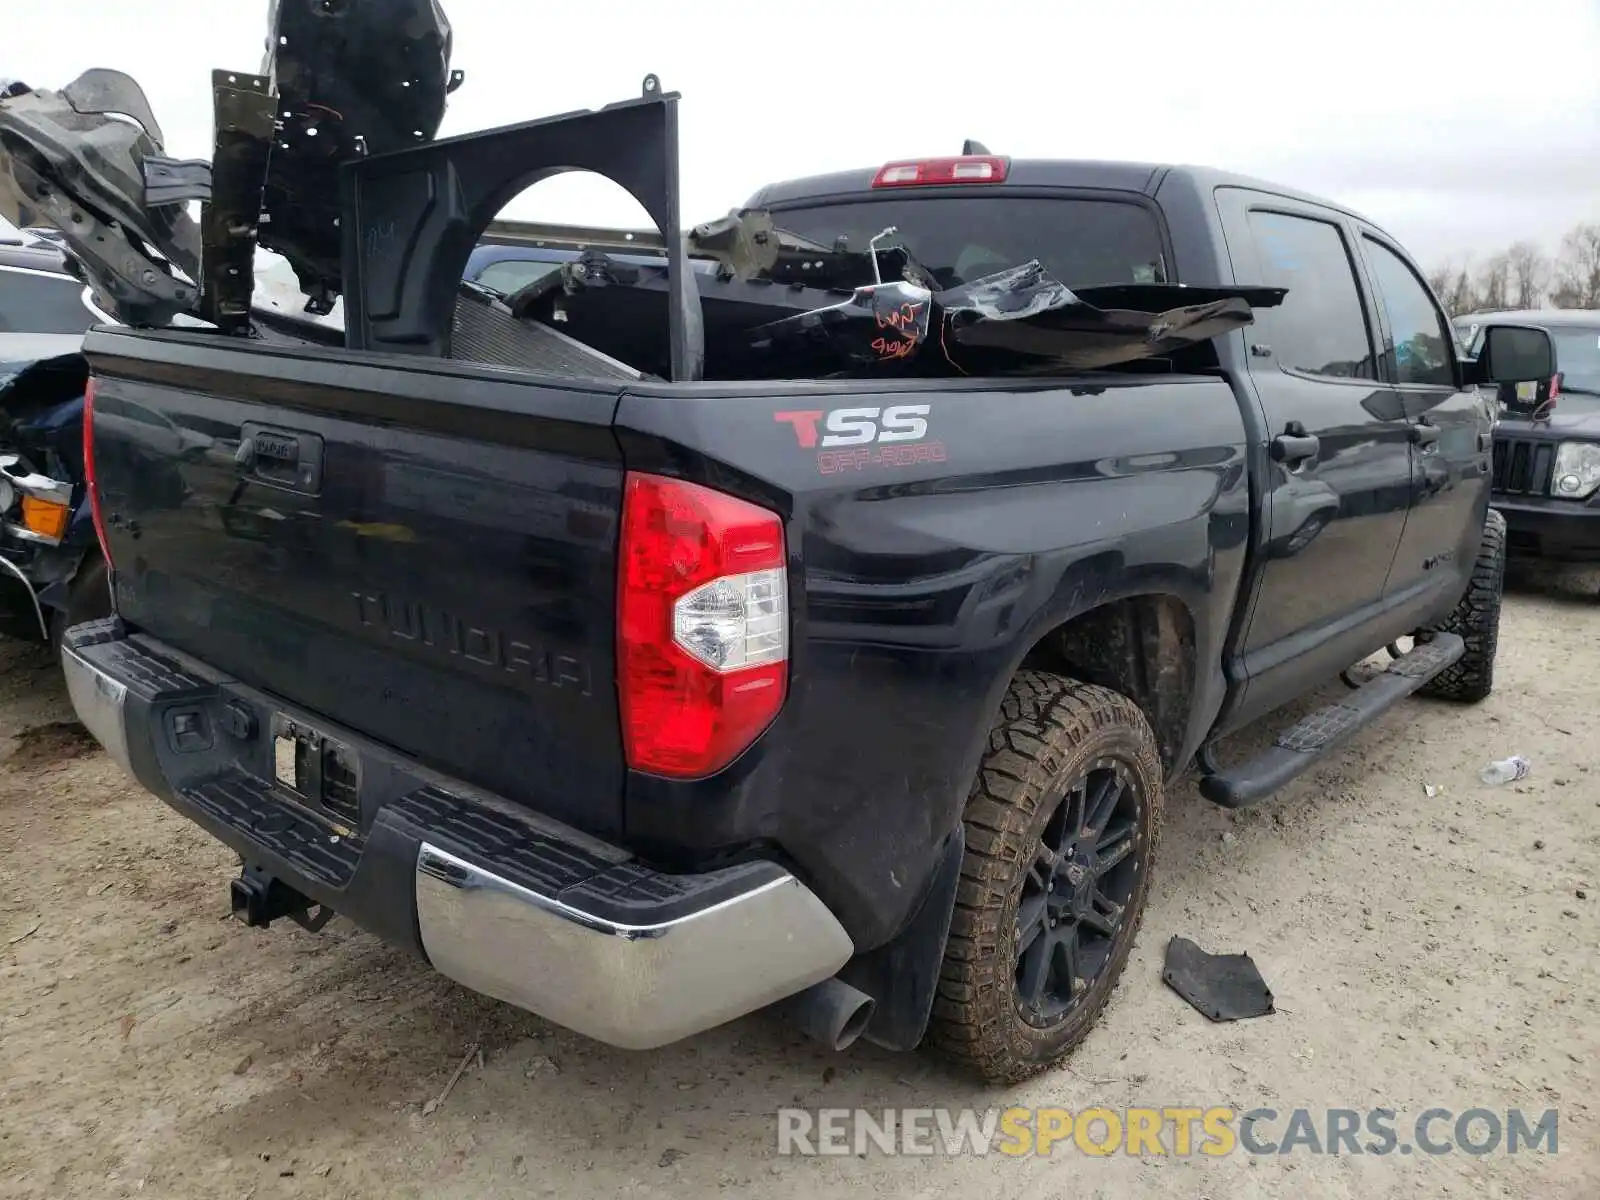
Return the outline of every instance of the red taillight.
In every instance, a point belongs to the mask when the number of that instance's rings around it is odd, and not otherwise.
[[[872,188],[927,186],[968,183],[1003,183],[1007,176],[1008,160],[998,156],[960,156],[955,157],[900,161],[887,164],[878,171],[872,183]]]
[[[96,382],[90,377],[86,385],[82,418],[82,446],[86,491],[90,505],[92,520],[107,568],[112,569],[113,562],[107,538],[95,468],[93,428]]]
[[[737,758],[777,716],[786,695],[788,634],[785,539],[781,518],[766,509],[698,485],[646,474],[627,474],[621,529],[618,619],[618,681],[625,752],[630,768],[651,774],[692,779],[712,774]]]

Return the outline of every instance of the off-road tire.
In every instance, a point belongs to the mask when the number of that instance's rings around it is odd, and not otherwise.
[[[1481,701],[1492,692],[1506,567],[1506,527],[1503,515],[1490,508],[1483,531],[1479,551],[1467,589],[1453,612],[1443,621],[1418,631],[1423,636],[1432,631],[1449,632],[1462,637],[1466,647],[1464,656],[1420,689],[1420,695],[1468,703]]]
[[[1110,690],[1039,671],[1023,671],[1011,682],[965,809],[965,855],[930,1026],[930,1043],[938,1050],[992,1082],[1017,1082],[1057,1062],[1087,1034],[1106,1004],[1124,968],[1148,899],[1150,876],[1161,822],[1163,774],[1156,740],[1141,711],[1127,698]],[[1056,1022],[1043,1029],[1023,1018],[1015,990],[1018,906],[1040,836],[1066,789],[1097,763],[1114,758],[1137,783],[1142,800],[1136,824],[1142,841],[1137,878],[1101,974]]]

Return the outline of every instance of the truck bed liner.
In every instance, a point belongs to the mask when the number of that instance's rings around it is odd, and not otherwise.
[[[450,358],[454,360],[481,363],[567,377],[636,380],[642,377],[639,371],[544,324],[516,319],[505,306],[487,296],[477,295],[465,286],[455,308]]]

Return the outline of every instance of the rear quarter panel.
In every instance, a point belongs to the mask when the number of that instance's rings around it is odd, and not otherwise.
[[[958,820],[1004,688],[1027,653],[1047,631],[1073,616],[1126,596],[1163,593],[1180,599],[1194,619],[1199,676],[1186,750],[1192,750],[1222,703],[1221,654],[1250,532],[1242,419],[1231,387],[1217,378],[1083,386],[908,383],[875,389],[796,384],[785,395],[713,388],[624,395],[616,417],[628,467],[677,475],[746,496],[785,515],[790,556],[793,648],[790,698],[772,730],[724,774],[698,785],[631,776],[625,788],[624,820],[630,842],[644,845],[691,842],[702,852],[753,834],[776,843],[822,890],[862,949],[885,942],[910,915],[942,841]],[[902,437],[864,442],[862,430]]]

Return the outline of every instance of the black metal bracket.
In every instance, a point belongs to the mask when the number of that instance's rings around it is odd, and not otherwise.
[[[210,200],[212,192],[212,163],[208,160],[180,160],[158,156],[146,156],[142,164],[145,187],[144,203],[150,207]]]
[[[704,335],[698,292],[681,229],[676,93],[662,92],[659,77],[647,76],[639,99],[429,143],[346,163],[342,169],[343,285],[348,348],[448,356],[455,304],[466,263],[479,238],[508,201],[537,182],[568,171],[590,171],[614,181],[636,198],[656,224],[667,244],[671,365],[674,380],[698,379],[703,371]]]
[[[336,914],[328,905],[315,905],[314,915],[312,909],[297,910],[288,914],[290,920],[306,931],[314,933],[320,932]]]
[[[200,316],[228,332],[248,330],[255,277],[254,268],[263,193],[272,149],[276,120],[276,97],[267,78],[217,70],[212,75],[215,128],[210,200],[202,210],[202,242]]]
[[[132,118],[158,146],[165,143],[164,135],[146,96],[137,81],[125,73],[107,68],[91,68],[61,90],[62,95],[76,112],[86,115],[122,114]]]

